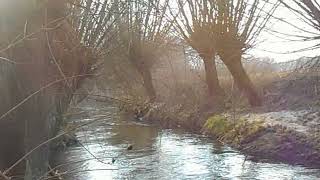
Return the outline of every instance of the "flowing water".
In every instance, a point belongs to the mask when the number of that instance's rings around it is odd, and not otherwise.
[[[213,140],[200,135],[191,134],[180,130],[162,130],[154,126],[141,123],[121,116],[117,113],[117,109],[112,106],[103,106],[92,103],[86,103],[86,105],[82,105],[81,109],[87,115],[78,115],[71,118],[76,124],[91,123],[89,126],[84,126],[78,130],[76,134],[82,145],[75,147],[70,147],[60,151],[55,156],[55,165],[59,165],[59,172],[65,179],[88,180],[131,179],[136,179],[140,180],[147,179],[269,179],[273,180],[280,179],[320,179],[320,170],[310,169],[302,167],[282,164],[260,163],[249,161],[245,161],[245,156],[234,150],[228,147],[215,142]],[[133,150],[126,150],[132,144]]]

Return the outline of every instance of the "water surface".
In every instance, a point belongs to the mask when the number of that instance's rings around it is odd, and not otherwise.
[[[234,150],[213,141],[204,136],[192,134],[179,130],[162,130],[154,126],[144,124],[120,115],[115,107],[90,104],[82,105],[81,109],[86,115],[74,116],[71,120],[78,124],[92,122],[91,125],[80,128],[76,134],[83,146],[71,147],[57,153],[55,157],[55,164],[60,166],[60,173],[65,173],[65,179],[89,180],[128,179],[209,179],[270,179],[274,180],[281,179],[320,179],[320,170],[310,169],[302,167],[283,164],[260,163],[249,161],[244,162],[245,156]],[[129,151],[127,149],[128,145],[133,145],[133,150]]]

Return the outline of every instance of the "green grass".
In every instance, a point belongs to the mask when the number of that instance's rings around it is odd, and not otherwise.
[[[210,134],[214,136],[220,140],[220,141],[224,141],[235,144],[239,144],[242,141],[249,137],[250,137],[258,132],[265,127],[263,125],[263,121],[259,120],[252,122],[250,122],[245,119],[239,119],[235,121],[231,121],[229,120],[225,117],[221,115],[216,115],[211,117],[206,121],[206,122],[204,126],[205,131]]]

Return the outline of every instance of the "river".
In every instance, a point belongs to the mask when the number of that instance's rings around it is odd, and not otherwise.
[[[79,105],[82,115],[75,115],[70,119],[70,123],[79,124],[92,123],[81,128],[75,133],[81,144],[75,147],[69,147],[56,153],[54,157],[54,165],[59,167],[59,172],[64,179],[89,180],[130,179],[213,179],[270,179],[274,180],[279,179],[320,179],[320,170],[310,169],[304,167],[279,164],[256,162],[245,160],[245,156],[235,150],[216,142],[204,136],[193,134],[180,130],[161,129],[155,126],[145,124],[120,115],[115,107],[111,105],[102,105],[98,103],[90,102],[86,102]],[[132,144],[133,150],[127,150],[127,149]]]

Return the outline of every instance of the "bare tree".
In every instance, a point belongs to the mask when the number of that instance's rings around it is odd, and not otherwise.
[[[143,81],[143,85],[148,95],[150,100],[153,101],[156,99],[156,92],[152,81],[152,77],[151,68],[156,61],[160,59],[162,51],[165,49],[166,34],[170,31],[172,23],[166,20],[165,14],[168,8],[169,0],[161,1],[151,0],[147,1],[143,0],[133,1],[126,1],[127,4],[125,14],[119,23],[120,40],[125,48],[128,52],[128,59],[137,70],[141,76]]]
[[[254,0],[250,1],[244,0],[216,0],[216,7],[217,15],[216,19],[217,23],[215,28],[215,32],[217,35],[217,50],[220,57],[231,73],[240,90],[242,90],[248,98],[249,102],[252,106],[258,106],[262,104],[262,101],[255,89],[242,64],[242,57],[244,53],[254,45],[260,33],[266,26],[270,18],[278,6],[278,3],[272,3],[268,0]]]
[[[215,56],[217,51],[216,48],[217,39],[214,30],[216,23],[216,17],[214,9],[216,5],[214,1],[203,0],[199,1],[187,0],[185,1],[181,0],[177,0],[178,12],[176,16],[173,11],[170,11],[174,19],[176,28],[177,28],[184,39],[199,55],[202,59],[204,64],[205,70],[206,83],[208,87],[208,92],[209,96],[214,97],[220,97],[215,100],[219,101],[224,95],[223,89],[220,86],[216,68]]]
[[[179,18],[175,21],[179,30],[185,39],[199,54],[202,58],[205,66],[207,83],[210,95],[221,95],[223,92],[219,84],[214,58],[217,53],[226,65],[233,76],[237,85],[247,96],[251,105],[256,106],[262,103],[251,81],[245,71],[241,62],[242,56],[246,51],[253,46],[260,33],[265,27],[268,21],[278,5],[278,3],[272,3],[268,0],[218,0],[214,1],[204,0],[199,1],[185,0],[177,0],[179,9]]]
[[[302,22],[309,27],[315,31],[310,31],[297,26],[290,22],[285,21],[285,22],[301,32],[303,32],[298,35],[293,35],[291,34],[279,33],[288,36],[292,36],[303,42],[310,41],[318,41],[320,38],[320,3],[316,0],[286,0],[288,1],[279,0],[283,6],[284,5],[287,8],[298,17],[301,21]],[[320,43],[315,43],[315,45],[309,47],[305,47],[298,50],[295,52],[303,51],[312,50],[320,48]]]
[[[77,31],[78,35],[81,39],[82,43],[91,48],[95,52],[99,55],[103,54],[111,48],[112,44],[108,43],[114,39],[116,26],[116,22],[124,11],[124,7],[125,3],[121,1],[115,0],[106,0],[102,1],[98,0],[81,0],[77,1],[73,0],[67,0],[70,14],[70,19],[74,27]]]
[[[107,0],[103,1],[97,0],[84,0],[78,1],[68,0],[70,4],[70,8],[72,13],[73,24],[78,31],[78,33],[83,43],[94,51],[104,63],[109,64],[113,61],[119,61],[111,63],[125,71],[128,69],[128,63],[123,61],[127,59],[130,63],[139,74],[143,82],[143,85],[150,99],[153,100],[157,97],[152,80],[151,68],[156,61],[160,59],[162,50],[165,49],[165,37],[170,28],[171,24],[166,20],[165,15],[170,0],[160,1],[151,0],[153,1],[140,0],[136,1],[122,0]],[[126,78],[119,78],[125,81],[133,78],[130,77]],[[113,57],[118,55],[118,59]],[[126,85],[130,85],[130,82]]]

